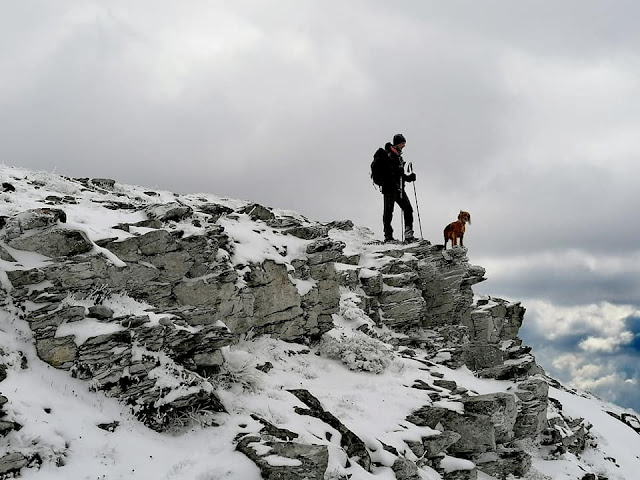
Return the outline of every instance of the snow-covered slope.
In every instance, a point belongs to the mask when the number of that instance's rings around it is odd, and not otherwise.
[[[224,363],[209,379],[227,412],[196,412],[185,416],[181,427],[160,434],[141,423],[128,405],[95,389],[91,384],[43,362],[36,352],[33,334],[18,304],[13,302],[7,271],[50,264],[52,260],[36,253],[21,251],[1,243],[14,260],[0,259],[0,276],[5,292],[0,313],[0,364],[6,365],[6,378],[0,384],[0,391],[7,399],[2,420],[20,425],[0,438],[0,459],[22,453],[21,477],[27,479],[85,479],[248,480],[264,478],[265,472],[236,447],[240,438],[256,435],[268,424],[296,435],[295,443],[326,446],[329,461],[324,476],[329,479],[384,479],[497,478],[475,470],[470,461],[449,454],[439,459],[439,467],[422,460],[412,445],[438,433],[438,426],[418,426],[406,418],[425,405],[463,412],[465,397],[500,392],[516,392],[520,379],[481,378],[466,366],[453,365],[447,348],[435,353],[429,346],[429,331],[424,331],[424,343],[403,347],[405,336],[369,318],[353,291],[341,286],[339,307],[333,316],[334,326],[319,343],[285,341],[269,336],[242,335],[236,343],[222,348]],[[8,219],[30,209],[63,208],[67,228],[80,230],[95,244],[94,253],[102,253],[116,264],[121,260],[99,245],[106,239],[124,240],[153,230],[146,227],[113,228],[146,220],[145,207],[176,202],[195,209],[204,203],[222,205],[237,212],[252,203],[204,194],[181,195],[134,186],[69,179],[53,174],[0,166],[0,181],[10,184],[0,196],[0,216]],[[584,450],[577,454],[557,447],[571,432],[552,441],[522,441],[519,446],[532,456],[532,467],[523,479],[636,479],[640,470],[640,428],[636,414],[581,392],[569,390],[540,373],[534,377],[550,382],[548,421],[584,418],[591,426]],[[237,269],[269,259],[287,265],[303,255],[310,242],[295,236],[285,235],[246,215],[228,217],[223,215],[214,222],[222,226],[235,245],[228,253]],[[405,247],[372,246],[373,234],[364,227],[327,230],[331,239],[346,243],[344,255],[360,255],[360,277],[383,264],[381,251],[396,250],[401,257]],[[294,391],[310,391],[332,415],[364,442],[371,458],[370,469],[348,455],[339,429],[312,415],[299,413],[304,405]],[[189,220],[169,222],[164,228],[186,237],[206,233],[208,216],[195,213]],[[94,335],[110,333],[105,323],[85,321],[65,324],[66,331],[57,335],[74,335],[78,343]],[[149,305],[115,294],[108,303],[112,310],[134,314],[150,314]],[[280,455],[265,444],[263,453],[255,442],[252,447],[270,466],[297,467],[301,461]],[[306,226],[316,225],[293,211],[271,210],[281,219],[293,219]],[[291,279],[302,296],[309,290],[314,280]],[[397,458],[405,458],[421,468],[409,472],[398,469]],[[456,382],[452,388],[442,387],[442,381]]]

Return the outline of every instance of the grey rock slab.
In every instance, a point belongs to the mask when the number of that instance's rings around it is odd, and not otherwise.
[[[62,257],[80,255],[88,252],[93,249],[93,244],[83,231],[58,228],[55,228],[42,231],[31,232],[8,241],[8,245],[15,249],[33,252],[49,257]]]
[[[253,221],[260,220],[266,222],[275,218],[274,213],[268,208],[256,203],[253,203],[246,206],[239,210],[239,213],[247,214]]]
[[[271,436],[283,441],[292,441],[300,436],[296,433],[286,429],[280,428],[267,421],[267,420],[255,414],[251,414],[251,418],[261,423],[263,427],[260,431],[262,434]]]
[[[524,477],[531,468],[532,460],[530,455],[519,449],[508,448],[501,449],[497,452],[486,453],[473,459],[479,470],[488,475],[498,478],[519,478]]]
[[[23,468],[28,465],[28,459],[22,454],[18,452],[13,452],[0,457],[0,476],[4,476],[10,474],[19,472]]]
[[[421,476],[417,465],[413,462],[403,457],[401,457],[396,459],[392,467],[396,480],[422,480],[423,477]]]
[[[403,288],[383,291],[379,298],[380,307],[383,313],[383,323],[392,328],[401,329],[407,329],[416,327],[420,325],[426,309],[426,304],[421,291],[416,288]]]
[[[437,435],[429,437],[425,437],[422,439],[422,443],[425,455],[429,458],[435,458],[447,451],[448,447],[460,440],[461,436],[459,433],[451,431],[445,431]]]
[[[113,317],[114,313],[112,309],[106,306],[102,305],[95,305],[90,307],[89,308],[88,317],[95,318],[99,320],[107,320]]]
[[[1,245],[0,246],[0,259],[9,262],[14,262],[16,261],[14,257]]]
[[[145,234],[137,238],[137,244],[139,249],[142,254],[147,256],[152,255],[161,255],[178,250],[179,246],[176,240],[168,231],[159,229]]]
[[[517,363],[511,363],[483,369],[477,371],[478,376],[484,378],[492,378],[498,380],[509,380],[521,378],[524,378],[532,374],[539,373],[539,368],[535,362],[534,358],[531,356],[529,358]]]
[[[36,340],[36,349],[38,357],[55,368],[64,369],[68,369],[72,367],[73,363],[77,357],[78,349],[74,340],[74,336],[67,336],[56,338],[45,338]]]
[[[192,215],[193,209],[186,205],[176,202],[170,202],[172,203],[150,205],[144,209],[150,219],[156,219],[163,222],[170,221],[179,221]]]
[[[336,229],[345,231],[349,231],[353,230],[354,226],[354,223],[350,220],[342,220],[340,221],[333,221],[326,224],[326,226],[330,228],[331,229]]]
[[[425,406],[415,411],[406,418],[406,420],[419,426],[428,426],[435,429],[440,424],[443,428],[460,434],[461,438],[454,444],[448,449],[453,453],[471,454],[476,453],[483,453],[487,451],[494,451],[496,447],[494,427],[489,416],[483,415],[463,414],[440,407]]]
[[[306,240],[311,240],[323,237],[326,237],[330,229],[329,227],[321,225],[312,225],[310,226],[296,226],[285,230],[284,233]]]
[[[10,270],[6,272],[10,282],[14,288],[18,288],[23,286],[41,283],[41,282],[45,281],[47,277],[44,271],[37,269],[31,269],[29,270]]]
[[[381,294],[383,290],[383,277],[381,273],[368,269],[361,269],[358,274],[358,277],[362,288],[367,295],[373,296],[377,296]]]
[[[368,472],[371,468],[371,458],[364,442],[353,432],[346,427],[339,419],[329,412],[324,410],[319,400],[306,390],[303,389],[287,390],[310,408],[306,409],[298,407],[294,407],[297,414],[312,416],[321,420],[336,430],[341,434],[341,444],[348,456],[352,459]]]
[[[306,249],[306,253],[308,254],[308,261],[309,265],[324,263],[331,261],[334,262],[339,260],[346,245],[346,243],[325,237],[326,238],[321,238],[309,244]]]
[[[512,440],[514,436],[514,427],[516,420],[517,412],[515,396],[512,394],[499,392],[495,393],[475,396],[466,398],[462,400],[465,408],[465,413],[470,413],[488,416],[495,429],[495,439],[497,443],[506,443]]]
[[[65,212],[59,209],[49,208],[38,208],[24,211],[6,220],[4,235],[8,243],[12,240],[21,236],[26,232],[36,229],[42,229],[56,225],[60,222],[65,223],[67,218]]]
[[[460,350],[462,357],[462,362],[471,370],[476,371],[503,365],[504,356],[502,351],[497,344],[491,344],[479,342],[471,342],[464,345]]]
[[[243,438],[238,444],[236,449],[244,454],[254,462],[260,470],[262,478],[266,480],[324,480],[328,462],[328,450],[326,445],[314,445],[292,442],[286,442],[274,440],[267,440],[254,436],[249,436]],[[266,453],[259,454],[258,452],[267,449]],[[274,463],[286,463],[284,465],[278,465]],[[279,460],[274,462],[272,458]]]
[[[115,185],[115,180],[107,178],[90,178],[90,183],[101,188],[109,189],[113,189]]]
[[[437,379],[433,381],[433,385],[452,391],[456,390],[458,384],[454,381],[441,379]]]

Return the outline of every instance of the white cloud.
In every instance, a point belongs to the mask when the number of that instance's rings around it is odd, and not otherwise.
[[[628,379],[617,373],[611,373],[607,375],[595,378],[591,377],[582,377],[578,376],[569,383],[574,387],[582,390],[595,392],[600,389],[612,389],[628,382]]]
[[[629,273],[640,275],[640,249],[630,253],[619,254],[613,253],[603,254],[595,253],[579,248],[566,248],[561,250],[539,251],[521,255],[480,257],[475,259],[492,274],[501,276],[507,274],[518,276],[523,275],[533,267],[548,270],[579,270],[613,276]]]
[[[629,169],[637,169],[636,154],[640,149],[640,138],[634,134],[640,127],[640,122],[634,112],[640,105],[640,84],[638,80],[640,65],[632,56],[613,53],[609,56],[599,59],[569,59],[551,55],[543,56],[522,50],[512,51],[504,56],[502,65],[505,88],[519,101],[518,121],[514,122],[513,128],[527,130],[527,157],[535,161],[536,167],[545,164],[552,166],[558,165],[558,158],[570,165],[597,165],[623,172]]]
[[[535,329],[546,338],[553,340],[564,336],[586,334],[597,332],[597,336],[586,344],[585,349],[601,347],[605,346],[603,339],[611,339],[609,343],[620,345],[632,341],[627,337],[629,333],[626,329],[626,322],[629,317],[640,313],[634,306],[626,305],[616,305],[606,302],[596,304],[572,306],[568,307],[560,306],[541,300],[531,300],[523,303],[527,308],[528,321],[535,325]]]
[[[619,366],[614,358],[594,364],[593,357],[580,354],[570,354],[562,354],[555,358],[552,363],[552,368],[559,372],[562,372],[569,386],[582,390],[597,393],[607,392],[607,396],[611,398],[618,394],[623,390],[638,384],[638,379],[628,377],[619,371]]]
[[[580,342],[579,347],[582,351],[594,353],[598,352],[603,353],[611,353],[617,350],[622,346],[631,343],[635,337],[633,333],[628,331],[624,331],[617,336],[607,338],[590,336]]]

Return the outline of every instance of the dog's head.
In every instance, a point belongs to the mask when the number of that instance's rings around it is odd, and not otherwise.
[[[461,210],[458,216],[458,220],[459,220],[464,223],[468,223],[471,224],[471,218],[469,213]]]

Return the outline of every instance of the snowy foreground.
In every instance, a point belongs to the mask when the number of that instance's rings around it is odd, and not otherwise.
[[[249,335],[237,344],[223,349],[225,364],[219,378],[218,395],[229,413],[212,413],[179,433],[158,433],[141,424],[121,402],[90,390],[90,383],[72,378],[67,371],[57,370],[38,359],[29,325],[9,309],[0,310],[0,360],[7,365],[7,378],[0,385],[1,393],[10,399],[4,410],[23,427],[0,440],[0,458],[10,445],[12,451],[32,451],[35,444],[43,461],[40,467],[22,469],[22,479],[59,479],[250,480],[262,478],[256,465],[236,449],[234,440],[240,433],[259,431],[262,425],[249,415],[253,413],[281,428],[297,433],[301,442],[328,445],[329,453],[328,479],[395,479],[385,445],[410,454],[405,441],[418,441],[432,430],[406,422],[406,416],[430,401],[425,391],[410,388],[418,379],[430,384],[440,376],[478,394],[514,390],[514,382],[478,378],[464,366],[454,371],[441,364],[426,370],[424,364],[389,347],[390,357],[382,373],[350,370],[345,362],[322,355],[316,347]],[[549,396],[562,404],[564,414],[590,422],[593,447],[588,447],[580,457],[567,453],[554,458],[541,446],[530,444],[527,451],[533,456],[533,467],[524,479],[581,479],[591,472],[600,478],[633,480],[640,477],[640,434],[606,412],[636,414],[583,393],[550,386]],[[145,188],[117,184],[117,194],[82,191],[78,183],[56,175],[0,166],[0,179],[13,185],[17,191],[0,193],[0,216],[11,216],[25,210],[47,206],[43,200],[48,196],[74,195],[78,203],[64,206],[69,226],[82,230],[94,241],[109,237],[125,238],[128,233],[111,228],[119,223],[143,220],[139,213],[106,209],[94,201],[112,197],[113,201],[162,202],[179,201],[185,204],[205,200],[236,208],[247,202],[222,199],[209,194],[177,195],[165,191],[149,197]],[[340,444],[326,438],[327,425],[313,417],[293,414],[298,401],[288,389],[306,389],[365,442],[372,453],[373,467],[370,473],[346,459]],[[237,222],[227,230],[232,238],[255,238],[255,242],[242,242],[236,254],[254,262],[273,254],[269,248],[282,239],[256,235],[253,224]],[[355,329],[370,322],[347,292],[341,297],[340,314],[334,316],[335,327],[327,336],[359,336]],[[333,233],[353,250],[366,254],[373,236],[367,229]],[[26,267],[48,260],[35,254],[12,252]],[[436,480],[443,477],[429,467],[421,469],[422,480]],[[104,328],[99,325],[84,324],[71,333],[79,337],[95,334],[83,332],[83,328]],[[273,465],[286,465],[290,460],[273,454],[269,460]],[[0,260],[2,284],[7,286],[6,261]],[[462,404],[443,400],[440,405],[454,410],[462,408]],[[113,431],[97,428],[97,424],[120,423]],[[452,470],[464,468],[464,460],[451,459]],[[112,300],[112,309],[136,309],[132,304],[115,305]],[[267,373],[255,368],[269,362],[273,367]],[[196,227],[190,224],[176,226],[188,233]],[[295,239],[289,241],[287,255],[296,249]],[[495,478],[479,472],[478,478],[485,480]],[[417,351],[415,358],[425,358],[426,352]]]

